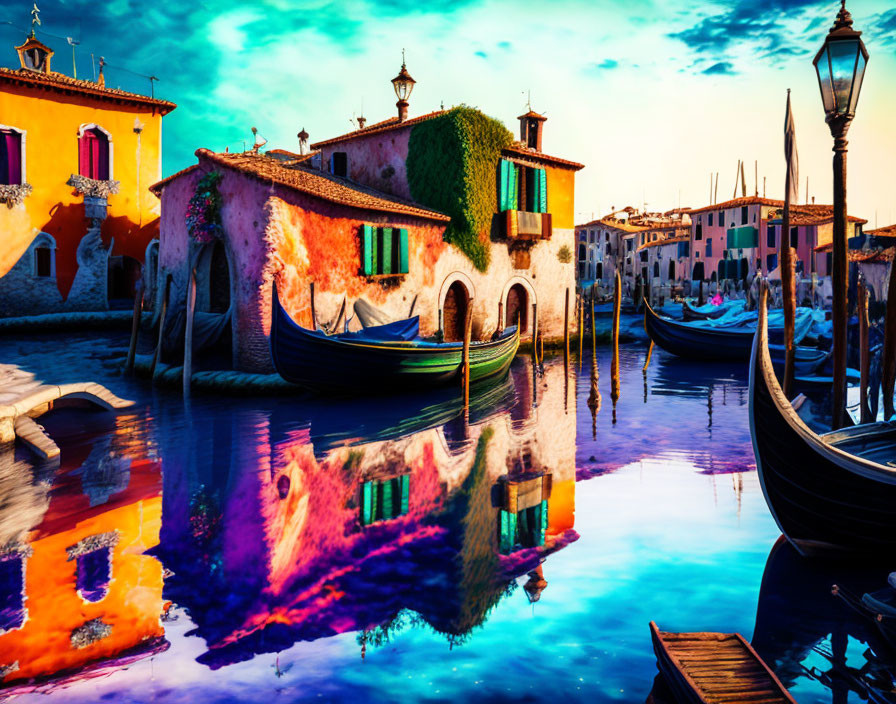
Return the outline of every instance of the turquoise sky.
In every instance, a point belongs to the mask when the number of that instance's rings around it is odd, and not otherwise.
[[[164,174],[192,163],[195,148],[242,149],[254,124],[272,146],[297,149],[296,133],[304,126],[314,142],[350,130],[352,118],[362,112],[372,123],[396,112],[390,80],[397,72],[406,47],[408,68],[418,82],[411,101],[411,115],[461,103],[476,106],[517,130],[515,117],[525,111],[527,90],[534,109],[547,115],[544,150],[587,164],[577,180],[577,220],[630,204],[656,209],[708,203],[710,172],[719,172],[719,200],[732,197],[737,159],[746,161],[748,193],[754,190],[754,159],[769,197],[780,197],[783,185],[783,123],[786,88],[792,88],[801,170],[801,195],[808,175],[810,192],[820,202],[831,202],[830,136],[824,121],[811,61],[839,8],[839,2],[806,0],[736,0],[730,3],[625,1],[551,2],[396,0],[208,2],[47,0],[39,3],[43,24],[37,35],[56,50],[54,69],[72,73],[71,50],[64,37],[81,38],[76,55],[79,77],[93,77],[92,55],[106,57],[107,84],[148,93],[148,75],[157,75],[156,94],[180,105],[164,122]],[[896,11],[889,0],[869,0],[848,5],[872,55],[857,115],[850,133],[849,211],[882,225],[896,221],[896,128]],[[5,3],[0,18],[3,65],[16,65],[13,43],[19,43],[31,10],[30,2]]]

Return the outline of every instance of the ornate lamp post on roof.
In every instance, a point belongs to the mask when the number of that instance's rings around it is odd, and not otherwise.
[[[403,49],[403,62],[399,74],[391,81],[399,101],[395,104],[398,108],[398,117],[399,121],[403,121],[407,119],[408,107],[408,99],[412,92],[416,82],[411,76],[406,68]]]
[[[834,139],[833,178],[834,201],[833,240],[833,269],[831,273],[833,288],[833,428],[838,429],[844,425],[846,389],[847,306],[847,239],[846,172],[847,131],[854,116],[869,55],[860,37],[861,32],[852,29],[852,17],[845,7],[845,0],[841,0],[841,7],[835,22],[813,62],[816,69],[826,120]]]

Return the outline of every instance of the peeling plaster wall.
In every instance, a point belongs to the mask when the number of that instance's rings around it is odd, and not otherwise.
[[[382,133],[365,136],[359,133],[357,137],[340,143],[323,147],[321,153],[323,168],[329,171],[330,158],[334,152],[346,152],[348,160],[348,176],[354,181],[365,184],[380,191],[410,200],[411,196],[407,177],[406,164],[410,134],[414,124],[402,128],[395,128]]]

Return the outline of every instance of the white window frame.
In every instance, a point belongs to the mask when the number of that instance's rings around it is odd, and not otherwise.
[[[20,183],[23,184],[27,183],[26,154],[27,154],[26,145],[26,139],[27,131],[10,125],[0,124],[0,130],[10,130],[16,132],[20,135],[21,166]]]
[[[78,139],[80,140],[83,136],[85,131],[92,129],[97,129],[107,137],[109,148],[109,180],[114,180],[114,144],[112,135],[110,132],[100,125],[95,123],[85,123],[80,126],[78,132]],[[80,173],[80,164],[78,164],[77,172]],[[78,158],[81,156],[78,153]]]

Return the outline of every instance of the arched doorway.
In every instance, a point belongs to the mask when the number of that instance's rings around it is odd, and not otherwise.
[[[230,277],[228,261],[223,243],[216,239],[213,244],[209,272],[209,312],[216,313],[224,313],[230,308]]]
[[[459,281],[454,281],[449,288],[446,295],[443,308],[443,331],[445,341],[462,341],[464,336],[464,327],[469,301],[469,294],[464,284]]]
[[[528,318],[529,300],[528,293],[525,288],[521,284],[516,283],[508,290],[505,306],[505,316],[506,326],[516,325],[519,317],[520,335],[528,331]]]
[[[142,274],[142,268],[140,262],[129,256],[123,255],[110,257],[108,261],[108,285],[107,294],[110,302],[123,301],[133,302],[136,291],[136,285]]]

